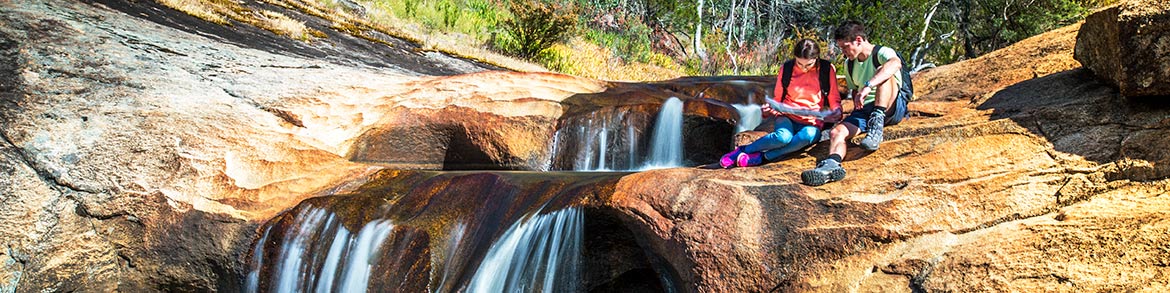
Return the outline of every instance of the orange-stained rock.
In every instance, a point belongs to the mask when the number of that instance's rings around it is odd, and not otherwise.
[[[768,134],[768,132],[760,131],[745,131],[736,134],[734,138],[734,146],[745,146],[750,144],[754,142],[760,138]]]
[[[1170,47],[1170,1],[1151,1],[1129,0],[1092,13],[1086,18],[1077,37],[1075,56],[1076,60],[1105,80],[1118,87],[1122,94],[1128,96],[1164,96],[1170,94],[1170,82],[1166,78],[1170,73],[1170,57],[1159,49]]]
[[[1164,104],[1130,100],[1071,59],[1077,24],[1049,32],[979,58],[933,69],[915,76],[920,99],[910,104],[911,119],[887,129],[887,140],[876,153],[850,147],[845,180],[814,188],[799,183],[799,175],[827,152],[824,144],[762,167],[729,169],[677,168],[635,173],[446,172],[393,170],[385,167],[444,169],[478,168],[544,170],[559,162],[551,149],[556,130],[601,115],[636,124],[644,134],[661,104],[672,96],[685,100],[686,142],[692,163],[712,163],[729,148],[735,115],[729,104],[757,101],[770,93],[776,77],[697,77],[650,83],[614,83],[547,73],[484,72],[444,77],[418,77],[415,73],[352,67],[246,49],[106,9],[101,4],[13,1],[0,4],[0,171],[0,290],[57,291],[240,291],[251,243],[262,236],[261,222],[278,225],[297,204],[331,203],[351,228],[379,217],[390,217],[412,226],[391,236],[405,261],[379,265],[381,278],[410,278],[403,289],[431,289],[447,265],[431,261],[454,253],[467,262],[483,251],[445,249],[457,219],[486,219],[480,245],[532,207],[555,198],[550,206],[580,206],[589,220],[586,255],[586,289],[664,289],[659,274],[683,292],[840,291],[1059,291],[1166,290],[1167,285],[1167,240],[1170,110]]]

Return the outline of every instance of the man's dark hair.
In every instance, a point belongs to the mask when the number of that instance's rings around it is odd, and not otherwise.
[[[798,41],[794,44],[792,53],[794,57],[808,59],[816,59],[820,57],[820,50],[819,46],[815,41],[806,38]]]
[[[839,25],[834,31],[834,40],[842,40],[851,41],[859,36],[864,39],[868,39],[866,32],[866,27],[858,21],[848,20]]]

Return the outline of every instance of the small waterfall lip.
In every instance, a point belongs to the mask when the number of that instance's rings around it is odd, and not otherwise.
[[[253,293],[259,291],[260,276],[260,272],[264,264],[264,245],[272,233],[273,227],[271,225],[265,229],[262,235],[255,244],[253,248],[252,264],[246,277],[244,289],[245,292]]]
[[[739,116],[739,119],[736,124],[736,132],[740,132],[753,130],[762,123],[762,114],[761,105],[751,103],[746,104],[732,104]]]
[[[456,260],[456,256],[460,251],[467,233],[468,225],[464,222],[460,221],[453,226],[450,230],[444,254],[445,265],[441,273],[441,278],[437,286],[439,287],[432,292],[449,292],[454,291],[452,284],[460,264],[452,263]],[[440,272],[436,272],[432,274],[437,274]]]
[[[340,292],[357,292],[366,291],[372,267],[376,260],[378,251],[383,243],[393,230],[394,226],[389,220],[381,219],[369,222],[357,233],[357,237],[350,244],[347,253],[351,257],[348,261],[342,274]],[[325,293],[331,290],[317,290]]]
[[[664,102],[659,112],[653,134],[652,133],[650,155],[646,163],[639,170],[639,171],[678,167],[682,167],[682,159],[683,153],[682,138],[683,116],[684,105],[682,100],[676,97],[671,97]]]
[[[555,153],[550,155],[549,170],[566,170],[590,172],[634,172],[666,168],[682,167],[684,154],[683,141],[684,100],[677,97],[669,97],[660,104],[656,115],[652,116],[640,109],[653,105],[635,105],[604,107],[591,112],[562,119],[561,124],[551,140],[555,145],[549,148]]]
[[[332,219],[332,215],[323,209],[315,208],[308,208],[301,211],[295,218],[300,224],[295,233],[286,235],[281,248],[281,257],[278,265],[279,271],[274,282],[276,292],[284,292],[301,291],[304,279],[299,277],[309,266],[306,253],[310,248],[310,237],[314,229],[319,229],[327,221]]]
[[[467,286],[466,292],[577,292],[580,275],[579,267],[583,234],[584,215],[580,208],[571,207],[545,214],[534,213],[521,218],[506,230],[491,246]]]
[[[278,225],[271,224],[265,229],[265,233],[254,246],[252,260],[253,264],[246,278],[244,288],[246,292],[356,292],[367,291],[372,267],[377,261],[381,246],[394,231],[395,225],[388,219],[379,219],[368,222],[356,234],[345,228],[338,215],[323,208],[305,205],[290,219],[293,229],[286,231],[283,238],[271,240],[273,229]],[[279,241],[280,245],[274,253],[279,257],[272,265],[267,279],[262,279],[262,269],[266,264],[263,256],[269,254],[264,247],[271,241]],[[325,251],[322,259],[315,252]]]

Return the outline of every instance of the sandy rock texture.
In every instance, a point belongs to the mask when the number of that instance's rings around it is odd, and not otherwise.
[[[1170,93],[1170,81],[1165,80],[1170,74],[1170,53],[1166,53],[1166,49],[1170,47],[1170,14],[1165,13],[1170,7],[1170,1],[1153,1],[1129,0],[1115,5],[1092,14],[1086,19],[1077,37],[1075,58],[1087,68],[1119,88],[1122,94],[1128,96],[1164,96]]]
[[[0,291],[240,291],[247,257],[261,224],[310,197],[379,189],[408,190],[421,180],[379,180],[423,175],[471,178],[440,194],[454,197],[500,182],[570,182],[528,174],[418,173],[386,169],[505,169],[546,170],[559,162],[552,150],[557,129],[601,111],[630,110],[642,121],[670,96],[686,99],[687,145],[701,155],[686,160],[712,162],[730,147],[733,113],[728,104],[765,97],[775,77],[687,78],[655,83],[614,83],[546,73],[481,72],[433,78],[426,74],[479,71],[474,63],[420,62],[436,68],[385,67],[287,56],[283,51],[237,45],[146,17],[127,15],[104,4],[61,1],[11,1],[0,3],[0,230]],[[799,184],[799,175],[827,151],[824,145],[761,167],[726,170],[679,168],[615,175],[574,201],[602,222],[587,229],[621,234],[613,250],[644,257],[636,263],[611,262],[606,270],[591,271],[591,286],[619,289],[632,282],[614,276],[652,277],[651,267],[662,264],[680,291],[725,292],[803,291],[1165,291],[1167,286],[1170,195],[1170,107],[1165,102],[1131,98],[1072,59],[1080,24],[1032,38],[983,57],[933,69],[915,76],[919,99],[910,104],[911,119],[887,129],[887,140],[876,153],[851,149],[845,163],[849,176],[843,181],[814,188]],[[444,250],[424,247],[441,241],[408,242],[419,257]],[[426,227],[411,227],[410,237],[447,239]]]
[[[119,12],[103,4],[66,1],[8,1],[0,5],[0,118],[2,186],[0,200],[0,291],[47,291],[239,290],[244,254],[258,223],[308,197],[355,177],[381,168],[349,161],[346,157],[355,137],[387,118],[388,109],[410,101],[397,101],[387,90],[417,79],[421,72],[483,70],[471,63],[441,69],[397,67],[386,70],[292,57],[231,44]],[[429,63],[445,67],[453,60]]]
[[[1170,270],[1166,265],[1168,176],[1165,149],[1170,111],[1165,103],[1131,100],[1075,62],[1072,55],[1077,24],[1041,35],[980,58],[941,67],[916,75],[919,99],[910,104],[911,119],[887,130],[887,140],[876,153],[851,148],[844,164],[849,173],[844,181],[813,188],[799,184],[799,172],[814,167],[815,160],[827,151],[825,145],[763,167],[726,170],[678,169],[631,174],[618,182],[613,195],[596,203],[620,211],[624,222],[679,273],[698,292],[806,291],[811,292],[1036,291],[1166,291]],[[1003,57],[1032,58],[1027,66],[1003,66]]]

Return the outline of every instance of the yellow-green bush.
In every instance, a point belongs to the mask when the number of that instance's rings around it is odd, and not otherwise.
[[[508,6],[513,18],[504,20],[500,23],[505,35],[495,43],[506,52],[527,58],[532,58],[555,43],[564,40],[570,31],[574,31],[578,18],[577,10],[572,2],[564,3],[558,3],[538,1],[513,1]]]

